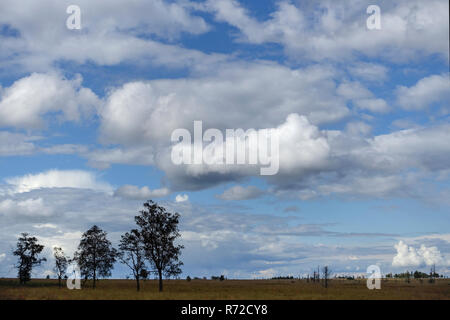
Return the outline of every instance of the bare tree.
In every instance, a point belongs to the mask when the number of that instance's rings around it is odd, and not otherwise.
[[[321,283],[320,282],[320,266],[318,266],[317,269],[317,282]]]
[[[183,264],[179,259],[179,255],[184,247],[181,245],[175,245],[175,241],[180,235],[178,228],[179,218],[179,214],[167,212],[165,208],[150,200],[144,203],[144,209],[140,211],[140,215],[135,217],[136,222],[139,227],[139,231],[143,239],[145,254],[154,272],[158,274],[159,280],[159,291],[163,291],[163,284],[162,279],[163,275],[167,277],[173,276],[181,273],[181,267]]]
[[[111,243],[106,237],[107,233],[102,230],[95,225],[84,233],[81,240],[74,258],[80,268],[81,273],[85,280],[89,278],[93,278],[93,288],[95,288],[98,277],[110,277],[114,262],[116,261],[116,250],[112,248]]]
[[[12,253],[18,257],[18,262],[16,266],[18,269],[18,275],[20,282],[20,284],[24,284],[30,280],[31,276],[32,268],[36,265],[40,265],[42,261],[46,261],[46,258],[37,258],[44,248],[44,246],[37,243],[37,237],[29,237],[27,233],[22,233],[18,240],[17,245],[17,249]]]
[[[324,287],[327,288],[328,286],[328,282],[330,277],[331,271],[328,266],[324,266],[322,270],[323,278]]]
[[[435,269],[435,265],[434,263],[430,270],[430,276],[429,283],[434,283],[435,281],[435,276],[436,274]]]
[[[57,275],[58,279],[58,285],[60,289],[61,287],[61,281],[64,276],[66,272],[67,267],[70,261],[71,260],[67,257],[66,257],[61,247],[54,247],[53,249],[53,253],[55,260],[55,265],[54,270]]]
[[[133,229],[130,233],[126,233],[122,235],[121,240],[119,246],[119,259],[131,269],[136,282],[137,287],[137,291],[140,291],[140,280],[141,276],[145,274],[146,270],[145,263],[145,252],[141,235],[137,229]]]

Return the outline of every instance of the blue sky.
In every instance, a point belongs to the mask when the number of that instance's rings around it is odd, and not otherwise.
[[[450,103],[447,0],[379,1],[381,29],[368,30],[366,9],[374,1],[239,1],[235,0],[199,1],[95,1],[3,1],[0,6],[0,276],[14,276],[12,249],[20,232],[30,232],[45,244],[48,261],[35,271],[35,277],[52,274],[51,246],[59,245],[71,256],[83,232],[95,223],[107,231],[114,245],[133,225],[133,219],[145,200],[152,199],[181,214],[183,276],[209,276],[223,273],[231,278],[259,278],[283,275],[306,275],[319,265],[328,265],[337,274],[364,274],[369,265],[378,264],[384,273],[416,269],[427,271],[433,263],[438,271],[448,275],[450,263],[450,138]],[[195,119],[203,121],[203,129],[275,129],[280,135],[279,172],[273,176],[262,176],[250,165],[209,166],[205,165],[175,165],[170,159],[172,131],[182,127],[192,132]],[[73,3],[80,7],[81,29],[68,29],[66,8]],[[116,265],[112,276],[123,277],[129,273],[124,266]]]

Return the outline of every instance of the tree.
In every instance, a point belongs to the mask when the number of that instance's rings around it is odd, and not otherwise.
[[[163,275],[168,277],[180,274],[183,263],[179,260],[179,255],[184,247],[181,245],[175,245],[175,241],[180,235],[178,228],[179,218],[179,214],[167,212],[165,208],[150,200],[144,203],[144,209],[140,211],[140,215],[135,217],[135,220],[140,229],[139,231],[142,236],[146,258],[149,260],[153,272],[157,273],[159,280],[159,291],[163,291],[163,284],[162,279]]]
[[[44,246],[37,243],[37,237],[29,237],[27,233],[22,233],[18,240],[17,245],[17,249],[12,253],[18,257],[18,262],[16,266],[18,269],[18,276],[21,284],[25,284],[27,282],[31,279],[31,273],[34,266],[39,265],[44,261],[46,261],[46,258],[37,258],[44,248]]]
[[[328,266],[324,266],[322,272],[323,276],[323,280],[325,288],[329,287],[328,286],[328,281],[330,277],[331,271]]]
[[[137,287],[137,291],[140,291],[140,281],[141,275],[145,274],[144,269],[146,272],[145,259],[145,253],[142,239],[141,235],[137,229],[133,229],[130,233],[126,233],[122,235],[121,240],[119,246],[119,259],[131,269],[136,282]]]
[[[434,263],[430,270],[430,274],[429,278],[430,277],[429,281],[430,283],[434,283],[435,282],[435,278],[437,274],[436,275],[435,269],[435,265]]]
[[[317,278],[317,282],[320,283],[320,268],[318,265],[317,269],[317,273],[316,274]]]
[[[108,234],[95,225],[83,234],[78,249],[75,253],[74,259],[77,263],[80,269],[82,276],[86,279],[90,278],[93,279],[93,288],[95,288],[98,277],[107,277],[111,276],[111,271],[116,260],[117,252],[112,246],[110,241],[106,237]]]
[[[58,285],[61,289],[61,281],[64,276],[66,272],[66,270],[70,260],[68,257],[66,257],[61,247],[54,247],[53,249],[53,253],[55,260],[55,265],[54,270],[58,278]]]

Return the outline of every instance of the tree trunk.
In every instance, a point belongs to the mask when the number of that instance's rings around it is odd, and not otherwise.
[[[159,292],[162,292],[163,290],[162,274],[162,270],[158,270],[159,278]]]
[[[137,291],[140,291],[140,281],[139,276],[136,277],[137,287]]]
[[[95,290],[96,286],[96,271],[94,268],[93,279],[93,287]]]
[[[61,287],[61,276],[59,276],[58,279],[58,285],[60,289]]]

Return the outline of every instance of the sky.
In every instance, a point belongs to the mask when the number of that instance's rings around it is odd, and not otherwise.
[[[117,247],[121,235],[135,227],[134,219],[145,201],[151,198],[171,211],[180,213],[183,277],[222,275],[232,278],[266,278],[289,275],[302,277],[327,264],[335,275],[365,274],[370,265],[378,264],[383,274],[417,269],[428,273],[434,263],[438,273],[450,275],[450,144],[449,15],[448,0],[306,1],[182,0],[176,1],[1,0],[0,7],[0,277],[16,276],[13,252],[19,233],[28,232],[45,245],[43,254],[48,260],[33,271],[33,277],[53,276],[52,246],[61,246],[68,256],[73,256],[83,232],[96,223]],[[194,121],[202,121],[203,129],[248,129],[276,131],[279,138],[279,171],[273,175],[261,175],[258,164],[175,164],[172,160],[172,132],[184,128],[194,135]],[[111,276],[119,278],[131,275],[124,265],[116,264]],[[373,28],[374,12],[366,8],[375,3],[379,9],[379,28]],[[79,16],[69,9],[70,4],[79,7]]]

